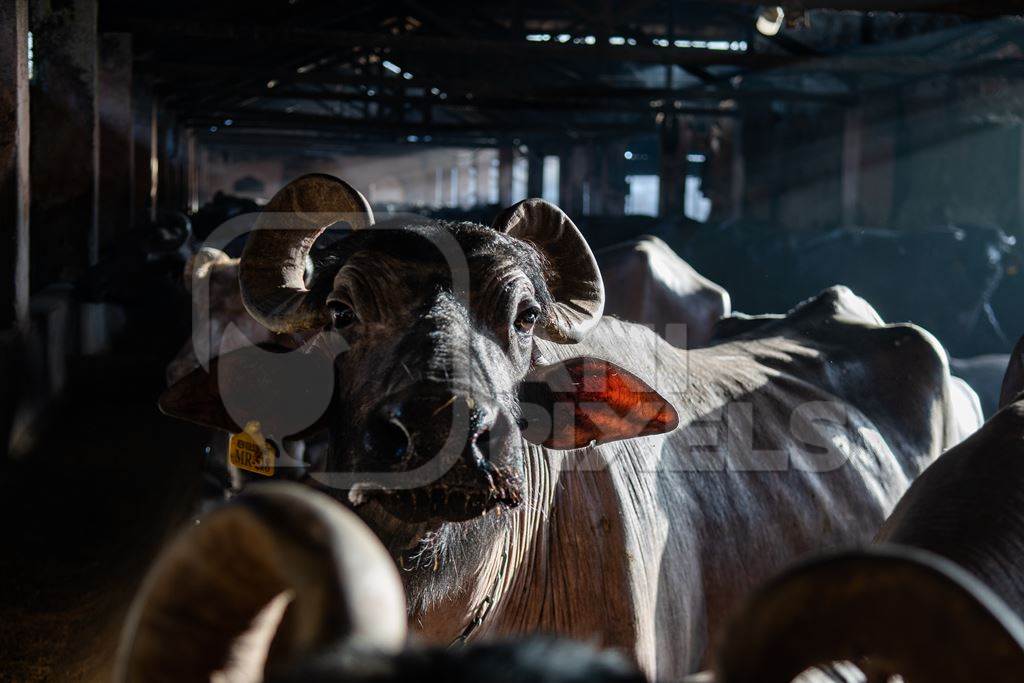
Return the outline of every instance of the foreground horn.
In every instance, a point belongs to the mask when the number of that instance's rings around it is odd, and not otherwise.
[[[300,485],[281,482],[251,487],[231,502],[202,517],[197,524],[188,528],[162,552],[139,590],[125,623],[113,677],[116,683],[168,683],[180,681],[228,681],[232,683],[259,683],[267,674],[282,671],[323,650],[395,653],[404,645],[406,632],[405,600],[397,569],[384,547],[356,515],[328,497]]]
[[[308,301],[304,278],[307,257],[314,243],[327,227],[339,221],[346,221],[354,231],[373,225],[373,214],[368,202],[359,192],[340,179],[325,174],[310,174],[296,179],[277,192],[263,209],[247,242],[241,259],[239,278],[243,303],[250,314],[260,323],[273,332],[289,333],[318,328],[326,322],[326,312]]]
[[[757,592],[732,622],[719,649],[716,683],[788,683],[808,668],[845,660],[860,663],[880,680],[899,673],[908,683],[942,681],[946,683],[998,683],[1019,681],[1024,670],[1024,625],[1005,603],[972,575],[948,560],[925,551],[899,546],[879,546],[813,560],[784,573]]]
[[[491,225],[495,230],[522,239],[538,249],[550,266],[548,277],[548,287],[555,301],[554,310],[545,312],[544,324],[538,335],[551,341],[562,343],[577,343],[600,321],[604,307],[604,292],[603,281],[593,253],[580,232],[567,215],[555,205],[541,199],[526,199],[501,212]]]

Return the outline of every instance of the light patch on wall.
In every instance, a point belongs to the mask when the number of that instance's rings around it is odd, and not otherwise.
[[[553,155],[543,157],[542,172],[542,198],[557,205],[559,201],[560,169],[560,157]]]
[[[689,218],[702,223],[707,221],[711,211],[712,201],[701,192],[701,179],[696,176],[688,175],[685,180],[684,215]]]
[[[513,162],[512,171],[512,202],[514,203],[527,198],[528,190],[528,184],[529,162],[527,157],[523,156],[516,156]]]
[[[647,175],[627,175],[625,179],[629,189],[625,199],[624,213],[628,215],[641,215],[656,216],[658,212],[660,185],[659,175],[654,174]]]
[[[489,172],[487,184],[487,203],[491,205],[497,205],[500,201],[500,163],[497,154],[493,154],[490,161],[489,168]]]

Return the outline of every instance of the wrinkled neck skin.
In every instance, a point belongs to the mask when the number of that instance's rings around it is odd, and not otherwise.
[[[515,509],[494,508],[481,517],[465,522],[409,524],[391,516],[375,501],[358,509],[360,515],[387,543],[389,551],[399,565],[408,600],[410,628],[425,641],[447,646],[466,634],[473,640],[489,630],[511,595],[519,595],[535,577],[533,571],[525,571],[543,551],[547,540],[543,527],[553,502],[553,474],[550,458],[559,454],[523,441],[524,501]],[[472,625],[479,617],[479,626]]]

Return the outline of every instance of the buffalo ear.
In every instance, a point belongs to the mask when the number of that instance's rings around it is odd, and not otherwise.
[[[211,361],[209,371],[198,367],[166,389],[158,399],[158,407],[165,415],[208,427],[234,433],[242,432],[242,428],[232,419],[225,407],[221,398],[217,379],[220,359],[216,358]]]
[[[311,435],[325,426],[333,394],[334,382],[334,363],[321,353],[289,348],[278,344],[265,343],[238,349],[211,360],[209,371],[197,368],[170,387],[159,397],[158,406],[167,415],[209,427],[235,433],[240,432],[251,421],[259,422],[264,436],[280,438],[301,438]]]
[[[553,277],[549,278],[548,287],[555,303],[547,311],[536,332],[537,336],[562,344],[578,343],[601,320],[605,299],[603,280],[596,259],[582,234],[567,215],[556,206],[542,199],[526,199],[502,211],[491,226],[496,230],[532,244],[551,265]]]
[[[569,449],[637,437],[668,433],[678,425],[678,414],[669,401],[636,375],[606,360],[590,357],[578,357],[550,365],[538,367],[529,374],[521,386],[520,399],[525,425],[523,435],[528,441],[554,449]]]

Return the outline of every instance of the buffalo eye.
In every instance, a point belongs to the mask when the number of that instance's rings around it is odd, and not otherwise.
[[[531,333],[536,323],[540,316],[541,312],[540,308],[535,305],[531,305],[520,312],[517,316],[514,323],[516,330],[522,334],[527,334]]]
[[[352,308],[338,301],[333,301],[328,303],[328,307],[331,315],[331,326],[335,329],[342,329],[356,322],[357,318]]]

